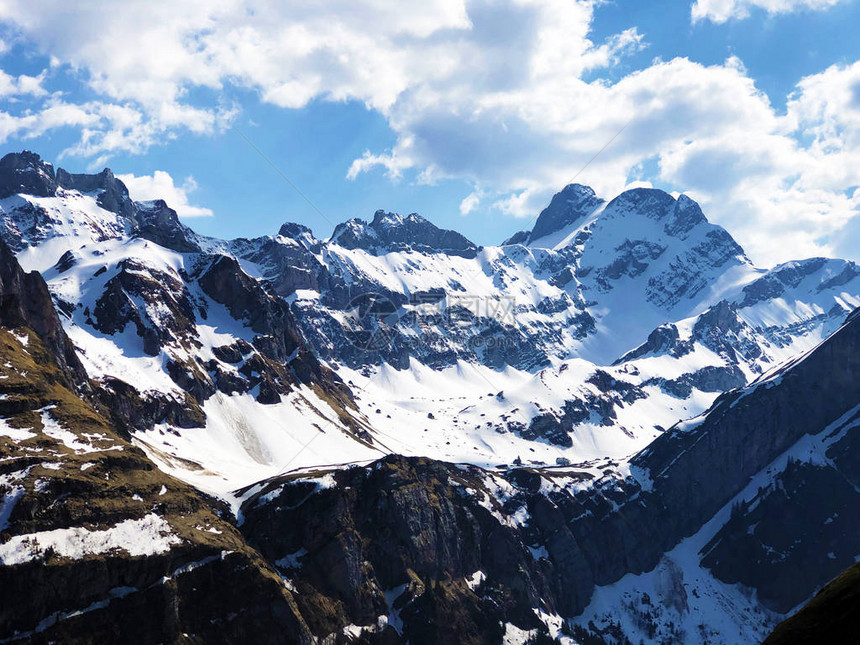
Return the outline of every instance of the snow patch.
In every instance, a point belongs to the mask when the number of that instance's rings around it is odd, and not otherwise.
[[[81,527],[66,528],[12,537],[9,541],[0,545],[0,564],[10,566],[41,559],[49,549],[59,556],[75,559],[117,551],[123,551],[130,556],[151,556],[169,551],[171,547],[182,542],[174,533],[165,519],[153,513],[137,520],[125,520],[108,529],[92,531]]]

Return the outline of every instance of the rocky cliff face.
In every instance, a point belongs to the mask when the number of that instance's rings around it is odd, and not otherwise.
[[[562,232],[573,224],[580,223],[605,202],[597,196],[592,188],[579,184],[570,184],[552,198],[550,203],[539,215],[531,231],[522,231],[506,241],[505,244],[532,244],[544,239],[553,234],[557,234]]]
[[[394,642],[439,643],[499,643],[506,629],[547,630],[534,610],[570,617],[585,609],[595,583],[612,575],[610,568],[638,567],[635,553],[614,551],[612,543],[600,543],[609,532],[596,530],[612,521],[604,495],[616,491],[617,477],[605,479],[589,494],[577,489],[594,475],[567,469],[541,472],[523,468],[497,473],[418,458],[390,457],[369,466],[326,473],[310,473],[273,480],[253,489],[243,507],[242,531],[296,586],[301,611],[318,637],[339,632],[349,625],[363,625],[367,636],[384,634]]]
[[[362,249],[378,255],[390,252],[414,251],[430,253],[442,253],[467,257],[474,257],[478,247],[456,231],[440,229],[415,212],[406,216],[378,210],[369,223],[359,219],[353,219],[335,228],[331,241],[346,249]]]
[[[0,239],[0,326],[8,328],[27,327],[37,334],[53,354],[66,384],[74,389],[82,387],[86,379],[84,370],[63,328],[53,304],[46,284],[41,276],[35,272],[26,273],[19,265],[12,250]]]
[[[9,197],[18,193],[23,193],[39,197],[45,197],[54,195],[57,187],[55,172],[52,164],[42,161],[38,154],[29,151],[25,151],[21,153],[11,153],[4,156],[0,161],[0,199]]]

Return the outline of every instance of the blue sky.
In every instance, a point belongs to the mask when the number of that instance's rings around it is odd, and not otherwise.
[[[652,185],[698,198],[710,219],[726,226],[760,265],[816,254],[860,258],[860,38],[860,3],[855,0],[705,0],[653,3],[643,2],[428,0],[418,3],[389,3],[382,0],[270,3],[202,0],[72,4],[49,0],[9,1],[0,6],[0,135],[4,152],[28,147],[73,172],[111,167],[140,199],[163,196],[201,233],[227,237],[272,234],[283,221],[301,221],[323,238],[348,217],[370,218],[376,209],[422,213],[439,225],[458,229],[478,243],[495,244],[528,224],[553,193],[574,177],[610,198],[629,185]],[[612,143],[583,170],[583,166],[613,137]]]

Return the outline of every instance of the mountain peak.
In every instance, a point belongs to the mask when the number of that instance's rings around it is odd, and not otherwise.
[[[300,237],[307,236],[313,237],[312,230],[306,226],[298,223],[290,222],[285,222],[280,228],[278,234],[283,237],[295,239]]]
[[[58,187],[88,193],[99,191],[97,202],[102,208],[132,220],[136,210],[125,185],[107,167],[97,174],[74,174],[60,168],[55,171],[53,165],[42,160],[38,154],[28,150],[20,152],[10,153],[0,159],[0,198],[5,198],[18,193],[39,197],[51,197],[56,195]]]
[[[699,224],[708,223],[698,203],[682,193],[677,199],[665,191],[657,188],[639,187],[626,190],[607,203],[604,212],[622,216],[629,214],[646,217],[653,220],[666,220],[665,227],[666,234],[682,238]],[[579,184],[570,184],[554,195],[549,204],[539,215],[532,231],[518,233],[507,240],[505,244],[521,243],[530,245],[581,221],[606,202],[597,196],[592,188]]]
[[[153,200],[135,203],[134,219],[138,226],[138,234],[142,237],[150,240],[164,247],[183,253],[196,253],[201,251],[199,244],[194,240],[195,234],[181,223],[175,210],[169,207],[165,201],[161,199]]]
[[[405,226],[416,227],[414,226],[438,228],[418,213],[414,213],[404,216],[397,213],[389,212],[379,209],[374,214],[370,227],[377,231]]]
[[[573,223],[584,218],[605,202],[602,198],[597,197],[593,189],[581,184],[571,183],[553,196],[548,206],[540,213],[531,232],[517,234],[505,242],[506,244],[519,243],[530,244],[534,241],[559,231]]]
[[[67,189],[76,190],[82,193],[89,193],[100,191],[96,202],[104,209],[118,214],[132,220],[136,211],[134,204],[130,197],[128,189],[122,181],[116,178],[112,171],[108,168],[104,168],[101,172],[95,174],[79,173],[71,173],[61,168],[56,172],[56,181],[58,186]]]
[[[52,164],[43,161],[38,154],[28,150],[17,153],[8,153],[0,159],[0,198],[5,198],[18,193],[25,193],[40,197],[47,197],[55,194],[57,185],[54,168]]]
[[[441,229],[419,214],[413,213],[405,216],[380,209],[376,211],[370,223],[360,219],[352,219],[337,226],[330,240],[345,248],[352,249],[359,248],[378,255],[394,251],[418,251],[426,253],[442,253],[473,256],[478,247],[462,235],[452,230]]]

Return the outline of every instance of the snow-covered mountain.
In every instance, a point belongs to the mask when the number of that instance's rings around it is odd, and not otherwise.
[[[325,449],[307,447],[305,458],[324,460],[331,451],[372,458],[382,454],[361,438],[368,433],[347,386],[307,350],[288,305],[265,284],[246,274],[233,257],[208,250],[218,244],[192,234],[163,202],[133,203],[123,185],[107,170],[94,176],[78,176],[56,171],[33,154],[4,156],[0,168],[14,167],[4,178],[7,188],[1,199],[3,237],[16,252],[24,270],[37,270],[45,277],[66,329],[90,377],[102,384],[100,391],[108,406],[116,409],[138,443],[168,467],[175,467],[188,478],[203,477],[202,487],[218,492],[279,472],[303,445],[322,432],[328,435]]]
[[[568,185],[540,215],[532,232],[500,247],[479,247],[454,231],[441,230],[417,214],[402,216],[378,210],[370,222],[350,219],[322,241],[301,225],[285,224],[276,235],[253,239],[217,240],[198,235],[183,225],[165,202],[135,203],[108,169],[96,175],[72,175],[23,152],[0,160],[2,234],[25,268],[42,271],[89,373],[115,392],[130,383],[149,403],[129,416],[135,437],[166,468],[206,489],[224,492],[295,466],[367,460],[392,452],[483,464],[509,463],[517,458],[538,463],[631,455],[679,419],[700,414],[721,392],[744,384],[823,340],[860,301],[860,270],[850,261],[811,259],[766,270],[755,268],[726,230],[709,223],[694,201],[647,188],[628,191],[606,203],[585,186]]]
[[[585,186],[570,185],[555,196],[531,229],[500,246],[481,247],[416,215],[376,212],[371,221],[349,220],[323,241],[305,227],[286,222],[275,236],[220,241],[195,234],[164,201],[135,202],[109,169],[94,175],[70,174],[25,151],[0,158],[0,316],[4,373],[0,382],[0,579],[41,581],[43,560],[64,590],[76,569],[102,572],[45,605],[20,611],[11,629],[0,620],[0,638],[71,635],[77,620],[131,629],[123,607],[148,594],[129,616],[174,612],[161,640],[195,622],[198,585],[209,632],[226,615],[266,616],[290,641],[454,643],[519,642],[548,633],[564,642],[755,642],[827,580],[856,559],[858,344],[860,293],[860,270],[852,262],[817,258],[757,269],[726,230],[709,223],[695,201],[656,190],[635,188],[607,202]],[[115,541],[126,522],[155,531],[157,552],[92,547],[90,533]],[[217,600],[204,568],[217,561],[227,577],[265,592]],[[197,581],[171,599],[151,591],[177,578]]]

